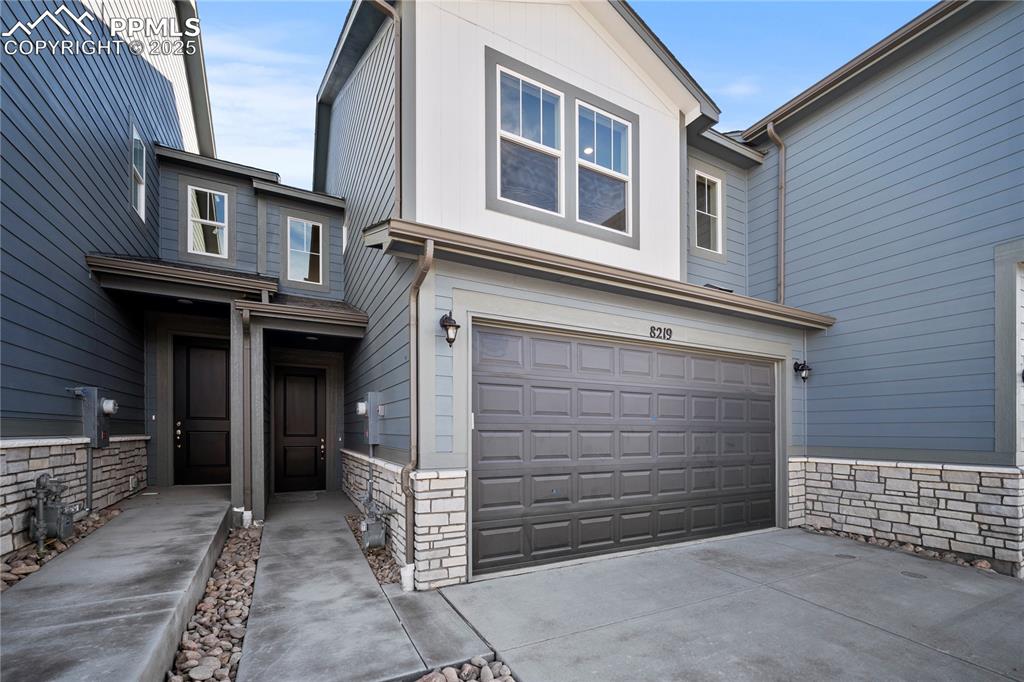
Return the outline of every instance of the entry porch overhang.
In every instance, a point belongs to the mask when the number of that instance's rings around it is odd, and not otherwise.
[[[266,468],[272,460],[272,436],[266,425],[273,406],[267,391],[273,387],[271,366],[276,362],[323,367],[328,385],[327,402],[340,405],[343,376],[341,361],[349,344],[365,336],[368,314],[343,301],[280,293],[277,277],[205,266],[142,258],[90,253],[85,261],[102,288],[145,316],[147,343],[151,344],[153,361],[146,364],[145,382],[154,402],[152,419],[147,421],[152,441],[153,466],[162,485],[178,483],[173,464],[176,445],[174,440],[176,365],[175,345],[182,339],[201,337],[226,341],[227,410],[230,429],[226,452],[229,460],[231,504],[237,512],[251,510],[255,519],[263,519],[267,495],[272,491]],[[340,434],[334,418],[328,426],[326,442],[334,444]]]
[[[533,248],[403,220],[391,219],[366,228],[363,234],[365,245],[392,253],[419,256],[429,241],[433,242],[435,256],[460,262],[527,274],[537,277],[650,299],[666,301],[721,313],[808,330],[824,330],[836,323],[833,317],[750,297],[645,274]]]

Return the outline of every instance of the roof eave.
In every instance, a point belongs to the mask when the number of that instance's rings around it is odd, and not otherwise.
[[[190,43],[195,46],[195,50],[183,49],[183,58],[199,153],[205,157],[216,158],[215,137],[207,77],[205,66],[205,59],[201,33],[192,37],[182,37],[182,41]],[[178,26],[185,27],[187,19],[198,19],[198,11],[194,0],[176,0],[174,4]]]
[[[433,240],[435,253],[493,263],[581,282],[592,283],[627,294],[642,295],[728,314],[805,329],[824,330],[836,323],[833,317],[786,306],[771,302],[626,270],[541,250],[445,229],[402,220],[393,219],[365,228],[364,239],[367,246],[395,252],[417,253],[429,240]]]
[[[976,4],[971,0],[942,0],[896,31],[863,52],[755,123],[742,133],[743,139],[751,143],[766,135],[768,123],[779,124],[791,119],[805,109],[858,76],[969,5]]]
[[[625,0],[607,0],[625,21],[649,47],[665,66],[693,96],[699,103],[700,115],[691,125],[695,125],[702,130],[718,122],[721,111],[709,95],[692,76],[629,3]]]

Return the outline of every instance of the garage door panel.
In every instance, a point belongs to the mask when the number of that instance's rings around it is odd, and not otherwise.
[[[530,344],[531,367],[535,370],[546,372],[569,372],[572,368],[572,344],[567,340],[543,339],[531,339]]]
[[[502,330],[487,337],[488,348],[474,353],[473,526],[475,572],[481,572],[578,556],[774,525],[775,476],[773,371],[768,364],[734,358],[542,334]]]
[[[513,385],[502,383],[479,383],[477,386],[476,397],[477,413],[481,416],[525,416],[524,388],[519,385]]]
[[[495,462],[507,463],[512,462],[525,462],[524,443],[524,434],[521,430],[507,431],[480,430],[475,434],[474,445],[475,451],[481,463],[487,464]]]

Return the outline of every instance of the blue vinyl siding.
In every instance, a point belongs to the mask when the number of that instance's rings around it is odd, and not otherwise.
[[[722,206],[725,217],[725,262],[704,257],[689,250],[687,262],[687,279],[690,283],[702,286],[708,283],[732,290],[738,294],[747,294],[747,171],[690,146],[688,153],[690,165],[696,162],[699,167],[711,166],[726,172],[722,179],[726,188]],[[693,188],[692,178],[687,184],[688,204],[688,221],[692,221],[694,208],[692,200]]]
[[[0,116],[3,141],[0,168],[0,208],[2,212],[2,334],[4,342],[0,399],[4,437],[80,434],[80,402],[64,390],[71,385],[95,385],[122,407],[111,425],[116,434],[144,432],[142,319],[119,306],[91,278],[83,256],[91,251],[155,257],[158,251],[158,175],[152,143],[194,150],[195,133],[191,121],[180,122],[174,93],[182,87],[183,67],[164,59],[159,70],[149,62],[126,51],[120,55],[93,56],[5,55],[0,64],[3,105]],[[131,143],[133,123],[147,145],[146,220],[143,224],[130,202]],[[34,20],[45,9],[55,10],[60,3],[4,3],[1,10],[3,27]],[[58,41],[64,37],[48,22],[42,22],[32,37]],[[168,1],[151,9],[174,17],[173,5]],[[68,3],[73,11],[83,11],[81,4]]]
[[[408,294],[416,263],[363,247],[361,229],[390,217],[394,204],[395,174],[394,151],[394,33],[390,20],[383,26],[332,104],[330,116],[330,141],[326,171],[326,191],[345,198],[349,212],[349,237],[345,260],[345,283],[348,302],[368,313],[369,319],[365,338],[346,354],[345,423],[345,447],[368,452],[364,434],[364,419],[355,416],[355,403],[370,391],[381,391],[385,412],[382,424],[382,443],[375,454],[400,461],[408,457],[410,418],[409,315]]]
[[[951,461],[1013,463],[1013,453],[994,453],[994,245],[1024,236],[1024,4],[988,6],[943,39],[929,42],[799,124],[781,131],[788,146],[786,304],[835,316],[839,322],[826,333],[808,334],[808,356],[814,370],[808,386],[808,453],[867,457],[873,449],[904,449],[908,457]],[[774,150],[763,167],[752,172],[750,184],[751,294],[774,299]]]
[[[774,146],[763,150],[767,153],[763,163],[752,168],[748,171],[747,194],[747,232],[748,242],[747,275],[748,296],[774,301],[777,297],[777,187],[778,155]]]

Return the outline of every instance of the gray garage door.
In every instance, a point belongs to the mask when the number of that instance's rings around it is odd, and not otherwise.
[[[775,518],[774,387],[772,365],[749,360],[661,349],[651,346],[478,326],[473,334],[473,564],[475,573],[772,526]]]

